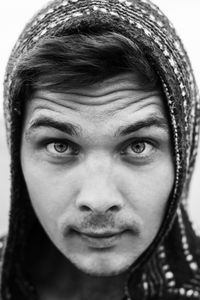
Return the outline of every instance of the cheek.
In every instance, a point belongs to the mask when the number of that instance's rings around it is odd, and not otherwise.
[[[25,180],[28,190],[30,199],[33,207],[38,217],[45,228],[56,228],[56,223],[59,218],[65,210],[69,209],[72,204],[75,192],[75,186],[74,181],[68,172],[64,172],[54,167],[50,167],[42,161],[36,161],[25,155],[24,154],[22,161],[22,167]]]
[[[174,168],[172,160],[169,157],[168,159],[161,161],[157,164],[152,165],[145,168],[138,169],[135,171],[131,168],[125,171],[123,178],[123,183],[121,180],[121,188],[124,192],[124,196],[132,209],[137,213],[140,218],[143,225],[144,232],[148,233],[148,232],[152,231],[152,234],[155,234],[162,222],[165,211],[166,205],[173,187],[174,181]]]

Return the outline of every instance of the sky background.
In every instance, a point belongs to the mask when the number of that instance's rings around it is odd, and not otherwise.
[[[0,0],[0,36],[1,40],[0,47],[0,234],[6,232],[8,222],[9,200],[9,158],[5,140],[5,136],[3,118],[3,79],[5,67],[11,50],[16,40],[24,26],[38,9],[46,4],[47,0],[36,0],[32,1],[28,0]],[[163,10],[175,26],[185,45],[185,47],[190,57],[199,87],[200,87],[200,36],[199,32],[200,28],[200,19],[199,15],[200,9],[200,0],[153,0]],[[191,213],[192,218],[200,227],[200,155],[199,155],[192,183],[190,194],[189,208]]]

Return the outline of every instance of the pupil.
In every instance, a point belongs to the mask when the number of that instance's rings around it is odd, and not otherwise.
[[[62,153],[66,151],[67,149],[67,145],[60,143],[55,143],[54,147],[57,152]]]
[[[143,143],[136,143],[138,144],[133,144],[132,146],[132,150],[136,153],[142,153],[145,149],[145,144]]]

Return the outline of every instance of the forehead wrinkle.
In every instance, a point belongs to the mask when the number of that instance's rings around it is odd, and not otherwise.
[[[34,102],[40,101],[40,103],[34,107],[34,111],[41,110],[45,110],[43,109],[54,111],[59,113],[59,109],[56,109],[55,105],[59,106],[63,104],[60,104],[55,101],[57,100],[53,100],[48,98],[41,97],[37,97],[39,98],[33,98],[30,100]],[[69,109],[72,110],[77,111],[76,107],[73,107],[67,104],[69,103],[66,101],[65,100],[65,105],[63,105],[64,107]],[[53,104],[54,106],[51,105]],[[42,104],[41,102],[42,100]]]
[[[67,108],[78,110],[76,106],[76,105],[85,106],[101,106],[109,104],[116,101],[123,100],[122,96],[118,95],[116,95],[123,91],[117,92],[113,91],[105,95],[98,96],[92,95],[88,95],[77,92],[79,91],[72,93],[67,93],[69,92],[56,94],[53,95],[54,99],[53,98],[48,96],[49,97],[43,98],[45,97],[41,97],[39,98],[48,102],[52,102],[52,103],[65,106]],[[113,97],[108,98],[108,96],[114,94]],[[69,106],[69,102],[73,107]],[[54,96],[58,95],[58,97]]]
[[[88,86],[79,88],[78,90],[76,89],[69,89],[68,92],[72,94],[82,95],[91,96],[95,95],[98,96],[105,96],[113,92],[113,91],[122,90],[128,90],[143,91],[143,87],[141,86],[140,79],[138,82],[138,74],[134,73],[132,73],[126,72],[128,73],[120,74],[115,76],[99,82],[93,84]]]
[[[112,100],[116,102],[116,105],[111,105],[111,107],[104,108],[98,110],[98,109],[97,105],[95,111],[91,110],[94,106],[90,107],[88,105],[86,110],[82,111],[76,107],[73,108],[67,105],[66,104],[66,100],[65,103],[64,108],[68,108],[72,110],[77,111],[82,114],[86,113],[90,115],[91,120],[95,121],[96,117],[99,121],[103,121],[106,117],[106,114],[108,118],[115,115],[119,112],[124,110],[126,113],[126,109],[132,106],[133,106],[133,113],[141,110],[149,106],[153,106],[154,105],[158,106],[159,110],[163,113],[162,105],[158,105],[162,102],[161,101],[157,102],[153,99],[150,98],[160,95],[159,91],[152,91],[151,95],[146,95],[135,100],[132,99],[132,95],[129,94],[129,95],[123,98],[119,97]],[[38,99],[39,103],[37,103],[37,99],[36,98],[36,102],[32,101],[33,107],[33,113],[37,112],[41,113],[46,110],[53,114],[55,113],[60,115],[63,116],[63,109],[62,104],[58,103],[54,101],[50,101],[46,98],[42,98],[42,100]],[[130,109],[128,113],[131,113]],[[61,110],[60,108],[61,105]]]
[[[139,102],[151,97],[155,96],[159,94],[159,92],[157,91],[148,92],[148,94],[145,92],[141,93],[141,95],[138,95],[138,97],[134,99],[134,94],[123,94],[123,92],[133,92],[133,89],[126,89],[118,91],[113,91],[106,95],[96,96],[89,96],[81,95],[81,100],[80,102],[77,98],[75,101],[76,104],[84,106],[88,106],[99,107],[104,105],[108,105],[117,102],[119,103],[126,102],[127,98],[129,98],[132,100],[127,104],[130,105]],[[89,102],[87,101],[89,98]],[[111,94],[111,97],[107,97],[110,96]],[[71,100],[72,102],[74,101],[72,100]]]
[[[130,101],[122,103],[120,102],[118,106],[119,107],[114,107],[107,110],[105,113],[107,113],[110,115],[114,115],[118,112],[126,109],[132,106],[134,107],[133,110],[135,112],[137,112],[143,109],[148,107],[149,106],[153,106],[155,105],[159,107],[159,110],[161,110],[162,105],[159,105],[153,98],[151,102],[147,102],[146,100],[151,100],[152,97],[155,96],[160,95],[156,93],[151,96],[141,98],[136,101],[132,101],[132,99],[130,99]],[[137,105],[139,104],[139,106],[137,107],[134,106]]]
[[[165,111],[160,103],[155,102],[151,102],[149,103],[145,103],[140,105],[136,108],[135,108],[134,112],[143,111],[141,110],[148,108],[146,107],[151,107],[152,105],[152,107],[156,106],[161,114],[164,116],[165,116]]]
[[[64,122],[63,117],[63,113],[54,107],[40,105],[33,108],[33,113],[31,118],[29,122],[29,123],[32,122],[31,120],[44,117],[44,118],[49,117],[55,119],[56,121],[60,119],[61,117],[62,122]]]
[[[103,90],[103,93],[98,93],[98,90],[95,90],[93,94],[88,93],[88,90],[85,90],[81,93],[80,90],[73,91],[66,91],[66,93],[54,93],[47,91],[42,91],[36,92],[33,96],[31,100],[40,100],[49,102],[55,104],[62,105],[67,108],[77,111],[79,109],[75,106],[78,105],[83,106],[98,107],[111,104],[115,102],[124,102],[128,97],[132,98],[131,104],[132,102],[135,103],[144,99],[152,97],[161,93],[158,91],[140,91],[138,95],[138,90],[130,87],[126,87],[118,89],[113,89],[106,93]],[[135,95],[134,93],[135,90]]]

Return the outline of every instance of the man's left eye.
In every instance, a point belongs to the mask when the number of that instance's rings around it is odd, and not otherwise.
[[[139,154],[144,152],[146,148],[146,143],[144,142],[136,142],[138,143],[133,143],[130,145],[131,149],[134,153]]]
[[[142,141],[135,141],[133,142],[132,142],[122,150],[121,154],[124,155],[134,156],[134,157],[138,158],[143,157],[147,157],[151,155],[154,152],[155,148],[150,142]]]

